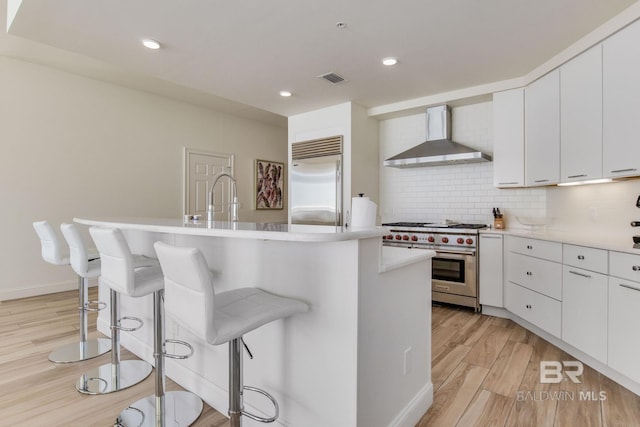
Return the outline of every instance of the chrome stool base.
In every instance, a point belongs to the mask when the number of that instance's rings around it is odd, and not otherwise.
[[[128,388],[141,382],[151,374],[152,369],[152,365],[142,360],[123,360],[118,365],[110,364],[106,364],[85,373],[79,378],[76,384],[76,388],[80,393],[93,395],[106,394],[116,392]]]
[[[200,415],[203,409],[203,404],[201,399],[196,395],[192,393],[184,391],[172,391],[164,393],[164,404],[165,412],[163,417],[167,425],[179,427],[188,426],[194,423]],[[156,427],[156,395],[151,395],[137,401],[121,412],[115,422],[115,426],[122,427]]]
[[[72,363],[91,359],[106,353],[111,350],[111,341],[108,339],[99,338],[86,341],[67,344],[52,351],[48,357],[51,362],[58,363]]]

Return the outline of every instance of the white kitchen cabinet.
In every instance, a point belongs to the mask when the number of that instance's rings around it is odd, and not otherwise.
[[[601,178],[603,174],[602,167],[602,45],[598,44],[560,67],[560,81],[561,153],[560,158],[561,182],[570,182]]]
[[[607,274],[609,270],[608,251],[601,249],[579,246],[568,244],[563,244],[563,255],[562,260],[563,264],[588,270],[600,273]]]
[[[525,87],[525,185],[530,186],[537,186],[554,184],[560,182],[560,73],[558,68]]]
[[[607,310],[608,281],[607,275],[570,266],[563,265],[562,302],[562,339],[569,344],[602,362],[607,364]]]
[[[640,134],[640,73],[640,22],[635,22],[607,39],[603,43],[603,170],[604,176],[614,177],[640,175],[640,144],[637,139]]]
[[[559,338],[561,337],[561,315],[562,311],[561,302],[508,281],[505,285],[505,307],[511,312],[547,332]]]
[[[608,365],[619,372],[635,381],[640,383],[640,364],[637,357],[640,353],[640,336],[637,331],[640,324],[640,266],[640,255],[615,252],[611,251],[609,255],[609,265],[610,269],[608,303]]]
[[[562,270],[562,264],[511,252],[507,254],[507,280],[514,283],[558,300],[562,300],[562,288],[561,284]]]
[[[640,337],[638,333],[638,326],[640,322],[640,283],[625,280],[614,277],[609,277],[608,348],[609,348],[608,365],[612,368],[635,381],[640,383],[640,365],[638,357],[640,353]]]
[[[562,310],[562,243],[512,236],[507,236],[505,243],[505,308],[523,319],[560,338],[562,330],[561,314]]]
[[[519,88],[493,94],[493,129],[494,133],[493,150],[493,181],[495,187],[521,187],[525,186],[524,175],[524,126],[524,88]]]
[[[562,244],[557,242],[522,237],[512,236],[507,236],[506,241],[506,251],[544,259],[560,263],[563,259],[563,253]]]
[[[496,307],[503,307],[503,236],[499,234],[479,234],[479,301],[481,305],[486,305]]]

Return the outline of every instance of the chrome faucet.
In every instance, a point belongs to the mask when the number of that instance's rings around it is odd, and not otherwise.
[[[237,191],[236,182],[232,175],[226,172],[221,172],[214,176],[212,185],[210,189],[207,213],[207,221],[210,223],[214,221],[214,209],[215,191],[215,187],[219,180],[224,177],[228,177],[232,183],[233,187],[233,197],[232,201],[229,205],[229,218],[231,221],[238,222],[238,206]]]

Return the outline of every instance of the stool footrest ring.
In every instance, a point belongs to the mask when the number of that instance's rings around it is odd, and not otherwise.
[[[84,310],[90,312],[95,312],[100,311],[106,308],[107,304],[105,302],[101,301],[89,301],[88,303],[83,306],[85,307],[79,307],[80,310]]]
[[[244,410],[241,411],[242,415],[246,416],[252,420],[264,423],[269,423],[273,422],[278,418],[279,414],[279,407],[277,402],[274,397],[265,391],[256,387],[244,386],[242,390],[245,390],[259,393],[265,396],[271,401],[274,406],[275,410],[275,415],[269,418],[261,417],[253,414]]]
[[[139,330],[142,327],[144,323],[140,318],[129,316],[123,316],[123,317],[119,319],[117,323],[113,328],[116,329],[127,332],[131,332]],[[134,327],[128,328],[122,326],[121,323],[123,320],[127,320],[134,321],[139,323],[138,325]]]
[[[166,339],[165,342],[165,346],[167,342],[168,343],[176,344],[184,346],[188,348],[189,349],[189,353],[184,355],[180,355],[168,353],[165,350],[163,354],[166,357],[174,359],[186,359],[192,356],[194,352],[194,350],[193,346],[189,343],[185,341],[173,339]]]

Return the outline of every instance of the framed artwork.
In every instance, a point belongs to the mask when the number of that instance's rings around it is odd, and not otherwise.
[[[284,178],[285,164],[280,162],[262,160],[258,159],[255,164],[255,204],[256,210],[266,210],[283,209],[284,203]]]

